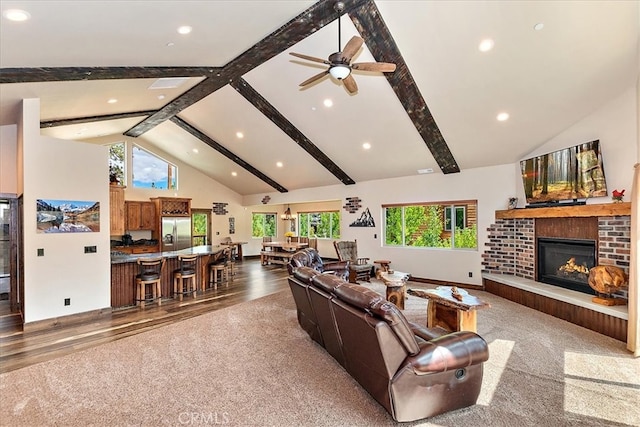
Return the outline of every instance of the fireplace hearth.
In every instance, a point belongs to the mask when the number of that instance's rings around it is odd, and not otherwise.
[[[589,270],[596,265],[596,242],[592,240],[548,238],[537,238],[537,281],[585,293],[591,295],[595,295],[595,291],[588,285]]]

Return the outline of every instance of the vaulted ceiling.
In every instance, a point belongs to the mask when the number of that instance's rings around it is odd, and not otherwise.
[[[346,0],[341,11],[334,1],[82,1],[2,1],[1,10],[22,9],[32,16],[26,22],[12,22],[3,17],[0,28],[0,125],[17,123],[21,98],[41,98],[41,132],[57,138],[89,141],[107,136],[140,140],[188,164],[240,194],[246,195],[413,175],[424,169],[447,174],[473,168],[514,162],[635,84],[638,73],[639,2],[585,1],[490,1],[394,1]],[[295,58],[290,51],[325,59],[338,49],[338,28],[342,47],[355,34],[365,39],[353,62],[392,62],[398,65],[394,73],[353,72],[359,91],[350,95],[339,81],[328,76],[302,89],[298,84],[325,69],[325,65]],[[482,53],[477,46],[485,38],[494,40],[494,49]],[[176,31],[180,25],[192,26],[192,32],[183,36]],[[511,114],[505,122],[495,120],[501,111]]]

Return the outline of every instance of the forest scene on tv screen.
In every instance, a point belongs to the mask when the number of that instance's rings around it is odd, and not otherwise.
[[[599,141],[597,140],[521,161],[521,169],[527,203],[546,203],[606,196],[607,192],[606,184]]]

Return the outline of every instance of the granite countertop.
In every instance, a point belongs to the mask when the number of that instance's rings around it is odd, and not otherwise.
[[[136,254],[123,254],[111,255],[111,264],[118,264],[136,262],[140,258],[154,258],[158,257],[167,258],[176,258],[180,255],[189,255],[193,254],[200,255],[208,255],[218,253],[226,248],[219,245],[215,245],[213,246],[198,246],[176,251]]]

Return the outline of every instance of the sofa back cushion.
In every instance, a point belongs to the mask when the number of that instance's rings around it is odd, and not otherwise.
[[[342,278],[333,274],[319,274],[312,277],[311,284],[327,293],[333,293],[334,289],[343,284],[346,283]]]
[[[404,347],[408,354],[413,355],[417,354],[420,350],[414,334],[407,320],[397,307],[393,304],[387,301],[380,295],[376,292],[359,285],[353,284],[345,284],[334,289],[334,294],[341,300],[353,306],[367,311],[378,318],[383,320],[388,324]]]
[[[321,273],[311,267],[303,266],[296,268],[293,272],[293,276],[297,279],[306,284],[310,284],[312,279],[317,275]]]

